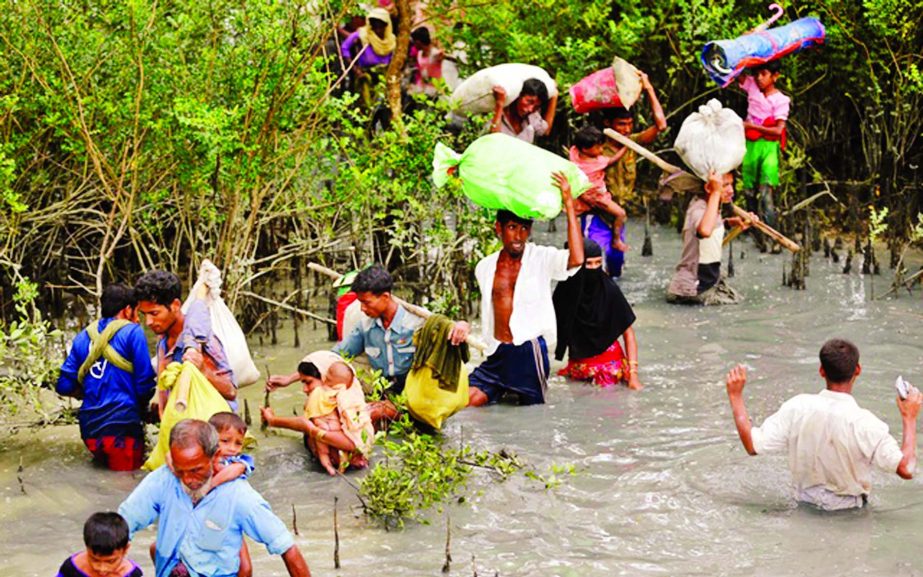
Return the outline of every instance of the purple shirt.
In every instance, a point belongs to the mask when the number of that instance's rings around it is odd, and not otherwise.
[[[380,56],[372,49],[371,45],[361,46],[361,42],[358,30],[349,35],[341,46],[341,53],[347,65],[353,60],[353,49],[354,45],[359,44],[358,49],[360,52],[356,65],[362,68],[368,69],[377,66],[386,65],[390,63],[392,54],[388,54],[384,56]]]

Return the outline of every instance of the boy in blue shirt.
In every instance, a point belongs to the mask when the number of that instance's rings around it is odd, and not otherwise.
[[[96,461],[112,470],[126,471],[140,468],[144,455],[144,432],[142,418],[155,389],[155,374],[151,364],[145,336],[142,327],[137,323],[136,302],[132,289],[120,284],[105,287],[101,300],[101,318],[76,335],[66,360],[62,366],[56,389],[59,394],[84,399],[78,414],[81,437]]]

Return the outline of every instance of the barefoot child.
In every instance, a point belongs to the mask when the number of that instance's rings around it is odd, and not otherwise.
[[[99,512],[91,515],[84,525],[84,541],[86,549],[69,557],[61,566],[57,577],[141,577],[143,574],[140,567],[126,557],[129,547],[129,529],[127,523],[117,512]]]
[[[581,229],[586,230],[586,225],[590,212],[606,221],[611,221],[611,245],[613,249],[623,252],[627,251],[628,247],[621,238],[620,232],[627,218],[627,212],[615,202],[606,187],[605,173],[608,168],[618,162],[624,155],[627,149],[624,147],[611,156],[603,155],[603,146],[606,139],[602,132],[593,126],[584,126],[575,134],[574,145],[570,148],[569,159],[583,171],[591,182],[592,188],[574,200],[575,213],[581,218]]]
[[[261,408],[262,419],[270,426],[285,428],[305,433],[307,446],[317,457],[324,469],[332,476],[338,473],[334,460],[341,470],[348,464],[357,467],[367,466],[367,455],[374,439],[374,431],[362,390],[350,366],[340,359],[330,364],[321,381],[319,369],[312,362],[302,363],[299,367],[305,393],[308,397],[303,417],[277,417],[270,408]],[[338,451],[332,454],[331,449]]]

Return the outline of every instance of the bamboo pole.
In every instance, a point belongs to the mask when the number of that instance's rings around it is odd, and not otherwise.
[[[423,319],[429,318],[433,313],[424,308],[406,301],[392,294],[392,298],[410,313]],[[308,262],[308,268],[330,277],[334,280],[339,279],[342,275],[334,270],[316,263]],[[473,336],[469,334],[465,342],[470,346],[482,352],[486,351],[486,345]]]
[[[181,413],[185,412],[188,406],[188,398],[190,389],[192,372],[191,365],[187,365],[182,369],[175,385],[176,393],[176,397],[174,401],[174,405],[176,410]]]
[[[797,243],[786,237],[773,228],[761,221],[757,221],[751,220],[750,213],[731,203],[731,208],[736,215],[768,236],[793,253],[797,253],[801,250],[801,246]]]

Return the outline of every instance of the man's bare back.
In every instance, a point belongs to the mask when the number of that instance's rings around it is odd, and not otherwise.
[[[491,297],[493,302],[494,314],[494,338],[504,343],[512,343],[513,338],[509,323],[513,309],[513,298],[516,283],[522,262],[521,255],[517,258],[511,256],[505,251],[501,251],[497,262]]]

